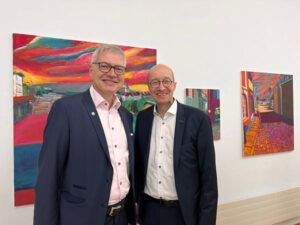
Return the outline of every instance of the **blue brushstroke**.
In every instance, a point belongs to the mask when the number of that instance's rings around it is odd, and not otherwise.
[[[72,47],[75,46],[72,40],[60,39],[53,38],[49,38],[45,37],[47,38],[40,38],[33,42],[28,45],[28,47],[33,48],[46,47],[55,49],[59,49],[68,47]]]
[[[72,60],[77,58],[84,54],[88,53],[93,52],[93,49],[91,48],[88,49],[83,51],[82,52],[70,55],[65,55],[49,56],[42,56],[34,58],[31,60],[42,61],[48,61],[48,62],[60,60]]]
[[[129,68],[125,70],[128,72],[133,71],[146,70],[150,69],[157,64],[154,62],[153,63],[148,63],[147,65],[143,65],[138,67]]]
[[[30,145],[16,146],[14,149],[14,175],[15,191],[20,190],[29,189],[34,187],[36,182],[38,171],[38,159],[41,148],[41,144],[34,144]]]
[[[59,73],[54,72],[50,72],[49,75],[54,76],[75,76],[73,77],[77,76],[81,76],[84,75],[89,76],[89,72],[87,68],[85,72],[79,72],[67,71]]]

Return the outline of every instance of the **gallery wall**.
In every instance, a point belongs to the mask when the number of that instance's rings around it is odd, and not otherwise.
[[[157,62],[168,64],[174,71],[177,82],[176,98],[183,102],[186,88],[208,88],[220,90],[221,117],[221,139],[215,142],[220,204],[268,194],[300,186],[299,118],[300,106],[297,100],[300,96],[299,88],[300,30],[300,2],[296,0],[232,0],[224,1],[220,0],[160,1],[115,0],[107,1],[85,0],[61,1],[55,0],[44,2],[33,0],[24,1],[16,0],[7,3],[0,10],[0,44],[0,72],[1,76],[0,89],[1,106],[0,111],[0,220],[11,225],[18,224],[27,225],[32,224],[33,206],[14,207],[13,166],[13,114],[12,81],[12,33],[22,33],[61,38],[153,48],[157,49]],[[242,157],[241,88],[240,70],[278,73],[294,75],[294,151],[250,157]]]

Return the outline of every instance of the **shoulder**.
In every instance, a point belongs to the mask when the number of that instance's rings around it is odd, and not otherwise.
[[[85,95],[87,95],[87,92],[85,92],[81,93],[72,95],[65,96],[55,101],[53,106],[65,106],[69,107],[74,106],[78,106],[79,102],[81,102]]]
[[[148,108],[143,110],[139,112],[138,113],[138,117],[137,115],[138,119],[140,117],[146,117],[150,115],[153,115],[154,106],[150,106],[152,107],[148,107]]]
[[[56,102],[58,102],[58,104],[69,104],[71,103],[80,101],[83,97],[85,94],[86,96],[86,92],[84,92],[82,93],[77,94],[66,96],[65,96],[57,100]]]
[[[50,112],[51,113],[60,112],[58,113],[64,112],[73,111],[73,112],[78,110],[78,108],[82,107],[82,104],[81,104],[84,93],[79,93],[81,94],[77,94],[70,96],[65,96],[61,98],[56,100],[51,107]]]
[[[178,111],[183,111],[185,115],[190,116],[204,117],[208,117],[207,113],[206,113],[203,111],[199,109],[198,108],[183,104],[178,102]]]
[[[120,112],[123,113],[128,117],[132,117],[133,116],[131,112],[128,111],[125,107],[121,105],[119,109]]]
[[[208,114],[205,112],[197,108],[179,103],[178,102],[178,107],[177,112],[179,116],[180,117],[184,117],[186,121],[188,127],[198,127],[209,126],[210,122],[210,118]]]

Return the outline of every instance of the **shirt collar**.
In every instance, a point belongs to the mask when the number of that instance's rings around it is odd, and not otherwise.
[[[90,88],[90,92],[91,96],[96,108],[99,106],[102,107],[109,109],[109,105],[108,101],[103,98],[95,89],[92,84],[92,86]],[[117,96],[115,94],[114,99],[114,101],[112,107],[118,110],[120,108],[121,104],[121,103]]]
[[[177,101],[174,97],[173,100],[173,102],[171,106],[168,110],[165,115],[176,115],[177,111]],[[157,116],[159,116],[159,112],[158,114],[156,107],[157,109],[157,105],[155,105],[154,108],[153,114]]]

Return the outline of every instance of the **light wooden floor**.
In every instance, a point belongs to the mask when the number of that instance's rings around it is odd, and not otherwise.
[[[295,218],[291,220],[276,224],[273,225],[300,225],[300,217],[296,217],[298,218]]]

